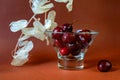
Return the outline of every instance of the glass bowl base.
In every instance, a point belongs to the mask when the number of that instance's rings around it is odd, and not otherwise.
[[[58,59],[58,67],[61,69],[76,70],[83,69],[84,67],[84,61],[79,59],[74,58],[72,59],[68,59],[66,60],[62,59]]]

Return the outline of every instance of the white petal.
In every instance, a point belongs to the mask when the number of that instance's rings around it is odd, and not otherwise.
[[[17,66],[21,66],[27,62],[28,60],[29,53],[32,49],[33,48],[33,44],[32,41],[26,41],[24,44],[23,42],[24,46],[25,47],[20,48],[13,56],[13,61],[12,59],[11,65]]]
[[[57,2],[62,2],[66,3],[68,0],[54,0]]]
[[[24,59],[23,59],[16,58],[12,60],[11,65],[16,66],[21,66],[25,64],[28,60],[28,58]]]
[[[47,19],[49,19],[53,21],[54,21],[56,16],[56,12],[53,10],[49,12],[48,15]]]
[[[50,28],[50,30],[53,30],[57,25],[57,23],[56,22],[52,22],[52,24]]]
[[[19,46],[21,47],[27,44],[29,42],[27,41],[19,41]]]
[[[36,32],[34,28],[25,28],[22,30],[22,34],[29,36],[33,36],[35,33]]]
[[[39,30],[39,31],[44,33],[45,29],[45,28],[42,24],[42,23],[38,21],[34,21],[33,24],[34,28],[35,26],[36,31]]]
[[[53,7],[54,7],[53,3],[48,3],[50,4],[46,4],[42,6],[40,7],[44,9],[49,9]]]
[[[51,24],[52,26],[52,21],[47,19],[45,21],[45,25],[43,26],[47,29],[50,29]]]
[[[40,32],[39,33],[34,35],[35,38],[36,36],[36,38],[41,40],[44,41],[45,39],[45,34]]]
[[[38,21],[34,21],[33,24],[34,27],[32,28],[24,28],[22,31],[22,33],[29,36],[34,37],[43,41],[45,38],[45,34],[44,33],[46,29],[45,28],[42,24],[42,23]]]
[[[25,53],[25,51],[20,50],[22,51],[20,51],[19,49],[19,54],[17,51],[17,55],[14,55],[13,58],[15,59],[19,59],[24,60],[28,58],[29,54],[30,53]]]
[[[50,4],[45,6],[41,6],[35,9],[33,9],[33,12],[36,14],[42,14],[50,10],[54,5],[52,3]]]
[[[26,27],[27,27],[27,22],[28,24],[27,20],[17,20],[19,21],[14,21],[10,23],[10,29],[12,32],[16,32]]]
[[[69,0],[69,4],[68,2],[66,6],[68,10],[68,11],[72,11],[72,8],[73,0]]]
[[[57,24],[56,22],[54,22],[56,16],[56,12],[53,10],[49,12],[48,15],[47,20],[51,20],[51,24],[50,28],[47,29],[52,30],[57,26]]]
[[[27,55],[25,54],[32,50],[33,46],[33,45],[32,41],[23,41],[25,42],[21,42],[21,45],[24,46],[17,51],[15,56],[21,56],[21,58],[22,58],[26,57],[23,55]]]
[[[24,46],[17,51],[13,57],[15,58],[26,59],[27,58],[29,54],[27,53],[30,52],[32,50],[33,46],[33,45],[32,41],[26,41],[24,44],[23,42]]]
[[[25,45],[22,49],[26,51],[27,52],[31,51],[33,47],[33,43],[34,42],[30,41],[26,44]]]
[[[72,11],[73,0],[55,0],[56,2],[63,2],[63,3],[67,3],[66,7],[67,7],[68,10],[69,12]],[[68,3],[67,2],[68,2]]]
[[[33,6],[37,7],[39,4],[41,6],[47,3],[49,1],[47,0],[32,0],[32,2]]]
[[[18,41],[21,42],[19,41],[23,41],[29,38],[31,36],[25,35],[21,37],[21,39],[20,37]]]
[[[53,3],[45,4],[48,3],[48,0],[33,0],[33,2],[31,3],[33,3],[32,7],[32,11],[36,14],[40,14],[44,13],[48,11],[54,6]]]

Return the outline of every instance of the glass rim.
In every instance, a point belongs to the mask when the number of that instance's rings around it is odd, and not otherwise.
[[[78,32],[80,33],[73,32],[69,32],[69,33],[82,34],[98,34],[99,32],[92,30],[89,31],[91,32]],[[62,34],[66,32],[54,32],[50,30],[46,30],[45,33],[57,33]]]

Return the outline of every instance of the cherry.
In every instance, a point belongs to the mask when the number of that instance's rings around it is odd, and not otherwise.
[[[112,67],[112,63],[108,60],[100,60],[97,65],[98,70],[102,72],[108,72]]]
[[[67,47],[64,47],[60,49],[60,54],[64,56],[65,55],[69,55],[69,51]]]
[[[76,50],[78,50],[79,47],[78,44],[74,43],[67,43],[66,45],[70,52],[72,52]]]
[[[85,29],[83,30],[77,30],[76,33],[78,34],[79,34],[79,36],[79,37],[83,43],[87,43],[85,42],[89,43],[91,41],[91,37],[90,30]],[[80,34],[78,33],[81,33],[82,32],[86,32],[84,34]]]
[[[82,49],[78,49],[78,50],[73,51],[70,53],[74,56],[79,55],[81,50]]]
[[[67,47],[72,55],[74,56],[79,54],[81,50],[81,46],[79,44],[75,43],[69,43],[68,42]]]
[[[54,41],[53,46],[58,47],[60,48],[64,46],[64,45],[61,39],[54,39]]]
[[[73,29],[72,24],[67,23],[62,25],[63,32],[72,32]]]
[[[74,33],[70,32],[65,32],[62,37],[62,41],[65,43],[72,43],[76,42],[76,35]]]
[[[85,45],[79,37],[79,34],[76,34],[76,41],[79,45],[82,50],[85,46]]]
[[[60,32],[64,32],[63,31],[61,27],[57,27],[53,29],[52,38],[56,39],[60,39],[62,37],[62,33]]]

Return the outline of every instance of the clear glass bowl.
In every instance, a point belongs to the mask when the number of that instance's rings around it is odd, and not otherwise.
[[[77,30],[77,32],[59,32],[55,33],[54,31],[54,33],[51,31],[46,31],[47,36],[49,36],[49,39],[57,54],[58,60],[58,67],[62,69],[83,69],[84,67],[84,57],[88,49],[91,45],[93,41],[98,33],[98,32],[91,30],[88,32],[81,32],[81,30]]]

